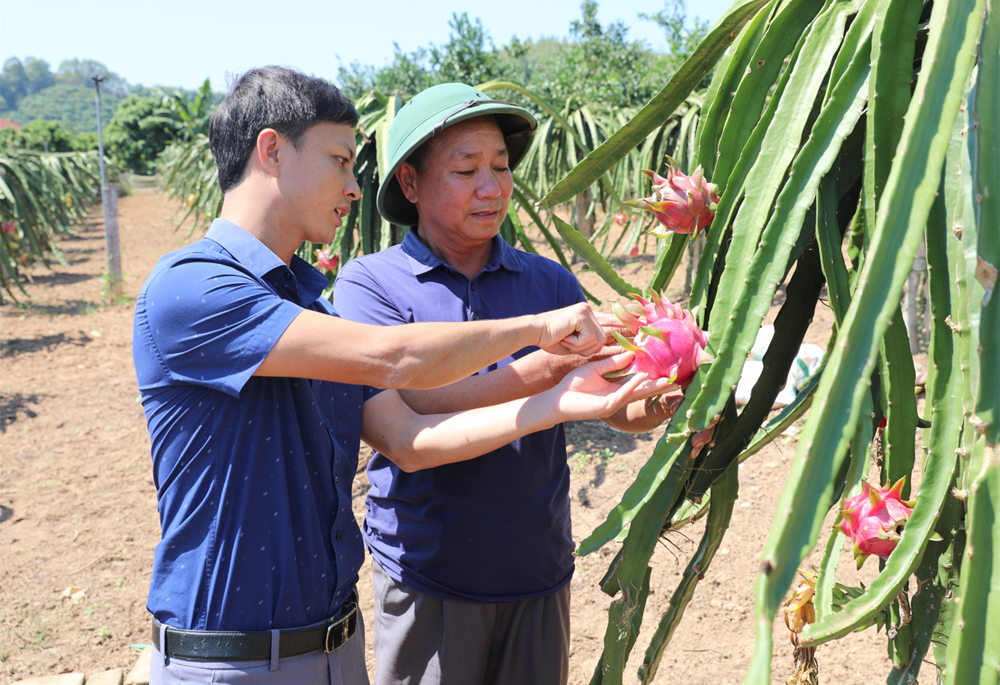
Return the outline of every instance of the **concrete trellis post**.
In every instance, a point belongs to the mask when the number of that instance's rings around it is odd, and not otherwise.
[[[117,200],[117,186],[113,184],[107,185],[104,158],[103,135],[101,117],[100,84],[104,79],[98,76],[92,77],[95,85],[95,96],[97,115],[99,157],[107,262],[107,268],[109,292],[112,298],[122,297],[123,291],[118,225]]]

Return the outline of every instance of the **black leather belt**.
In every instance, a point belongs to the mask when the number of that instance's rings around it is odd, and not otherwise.
[[[271,631],[204,631],[179,629],[167,626],[165,633],[165,649],[160,646],[160,628],[162,624],[153,618],[152,643],[157,651],[178,658],[199,661],[242,661],[269,660],[271,656]],[[323,625],[307,628],[279,630],[279,658],[288,658],[316,651],[332,652],[345,643],[355,632],[358,618],[357,597],[355,593],[344,605],[345,614],[342,618],[329,620]]]

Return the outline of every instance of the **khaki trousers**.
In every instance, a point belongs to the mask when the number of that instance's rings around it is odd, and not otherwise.
[[[479,604],[442,600],[418,591],[389,577],[377,562],[373,562],[375,612],[373,645],[376,658],[375,685],[566,685],[568,677],[570,587],[568,583],[550,596],[529,600],[489,604]]]

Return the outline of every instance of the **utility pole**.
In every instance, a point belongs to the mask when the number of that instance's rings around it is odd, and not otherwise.
[[[121,260],[119,240],[117,203],[117,186],[113,184],[107,185],[104,158],[103,133],[101,115],[100,84],[105,79],[99,76],[94,76],[95,95],[97,118],[99,157],[106,252],[108,287],[109,293],[113,299],[123,297],[123,287],[121,271]]]

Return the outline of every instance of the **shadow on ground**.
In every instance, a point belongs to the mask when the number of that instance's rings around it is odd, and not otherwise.
[[[16,310],[25,315],[59,316],[64,315],[77,316],[93,314],[99,309],[101,305],[89,300],[64,300],[48,304],[40,304],[29,301],[16,304]]]
[[[0,357],[7,358],[22,354],[42,351],[49,352],[55,347],[66,344],[79,346],[93,341],[88,335],[67,336],[64,332],[52,335],[42,336],[33,336],[11,339],[0,342]],[[64,311],[63,314],[72,313]]]
[[[25,418],[32,419],[38,415],[28,405],[36,405],[43,395],[33,393],[29,394],[16,393],[10,394],[4,393],[0,393],[0,432],[6,432],[7,427],[18,419],[18,414],[23,414]]]

